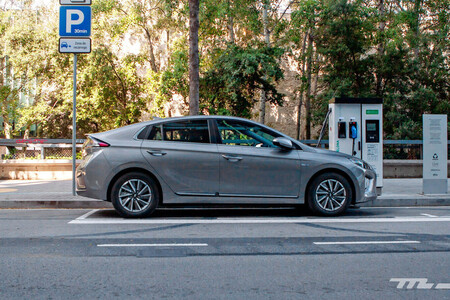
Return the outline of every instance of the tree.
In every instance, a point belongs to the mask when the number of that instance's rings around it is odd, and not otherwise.
[[[34,99],[40,94],[40,88],[37,81],[38,76],[48,70],[48,50],[50,46],[48,42],[51,36],[50,31],[38,29],[36,23],[42,22],[44,18],[36,10],[32,10],[28,4],[24,4],[21,10],[0,10],[0,41],[2,48],[0,51],[0,62],[2,76],[0,84],[0,93],[1,111],[4,124],[4,129],[5,137],[12,138],[13,134],[13,124],[23,124],[18,122],[20,117],[20,98],[27,97],[33,106]],[[26,132],[28,132],[29,126],[27,122]],[[15,130],[20,131],[20,127]]]
[[[284,77],[278,61],[284,51],[279,48],[270,48],[264,47],[260,49],[250,48],[243,48],[230,44],[225,51],[221,51],[214,63],[214,68],[209,70],[202,79],[201,92],[202,90],[202,108],[212,114],[217,114],[234,115],[249,118],[251,117],[251,110],[256,102],[255,93],[264,91],[267,97],[267,101],[274,104],[281,105],[284,96],[277,91],[275,84]]]

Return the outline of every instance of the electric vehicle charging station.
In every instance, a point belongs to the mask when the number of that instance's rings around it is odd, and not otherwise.
[[[330,111],[329,118],[329,149],[351,155],[364,160],[374,168],[377,175],[377,192],[380,196],[383,184],[383,108],[382,99],[378,98],[334,98],[329,101],[329,107]]]

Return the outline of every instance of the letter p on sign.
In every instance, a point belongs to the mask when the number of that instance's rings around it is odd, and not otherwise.
[[[66,12],[66,32],[72,32],[72,25],[79,25],[83,23],[84,19],[84,14],[79,10],[71,9],[67,9]],[[77,18],[74,17],[76,14]]]
[[[62,37],[89,37],[91,34],[91,6],[60,6],[60,18],[59,35]]]

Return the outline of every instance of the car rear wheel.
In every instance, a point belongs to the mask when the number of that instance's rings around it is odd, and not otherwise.
[[[155,211],[159,200],[159,195],[157,187],[153,179],[149,176],[143,173],[133,172],[134,173],[129,173],[122,176],[115,182],[111,190],[111,200],[114,207],[121,216],[128,218],[140,218],[147,217]]]
[[[350,204],[352,197],[352,191],[349,181],[343,176],[336,173],[324,173],[315,178],[311,183],[308,190],[308,205],[311,211],[316,214],[326,216],[333,216],[341,214],[347,209]]]

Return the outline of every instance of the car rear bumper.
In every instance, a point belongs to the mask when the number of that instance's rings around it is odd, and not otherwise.
[[[107,186],[105,186],[105,179],[109,173],[109,165],[101,152],[97,152],[92,155],[92,157],[85,157],[81,163],[76,170],[76,190],[78,195],[85,197],[103,200],[107,200]]]

